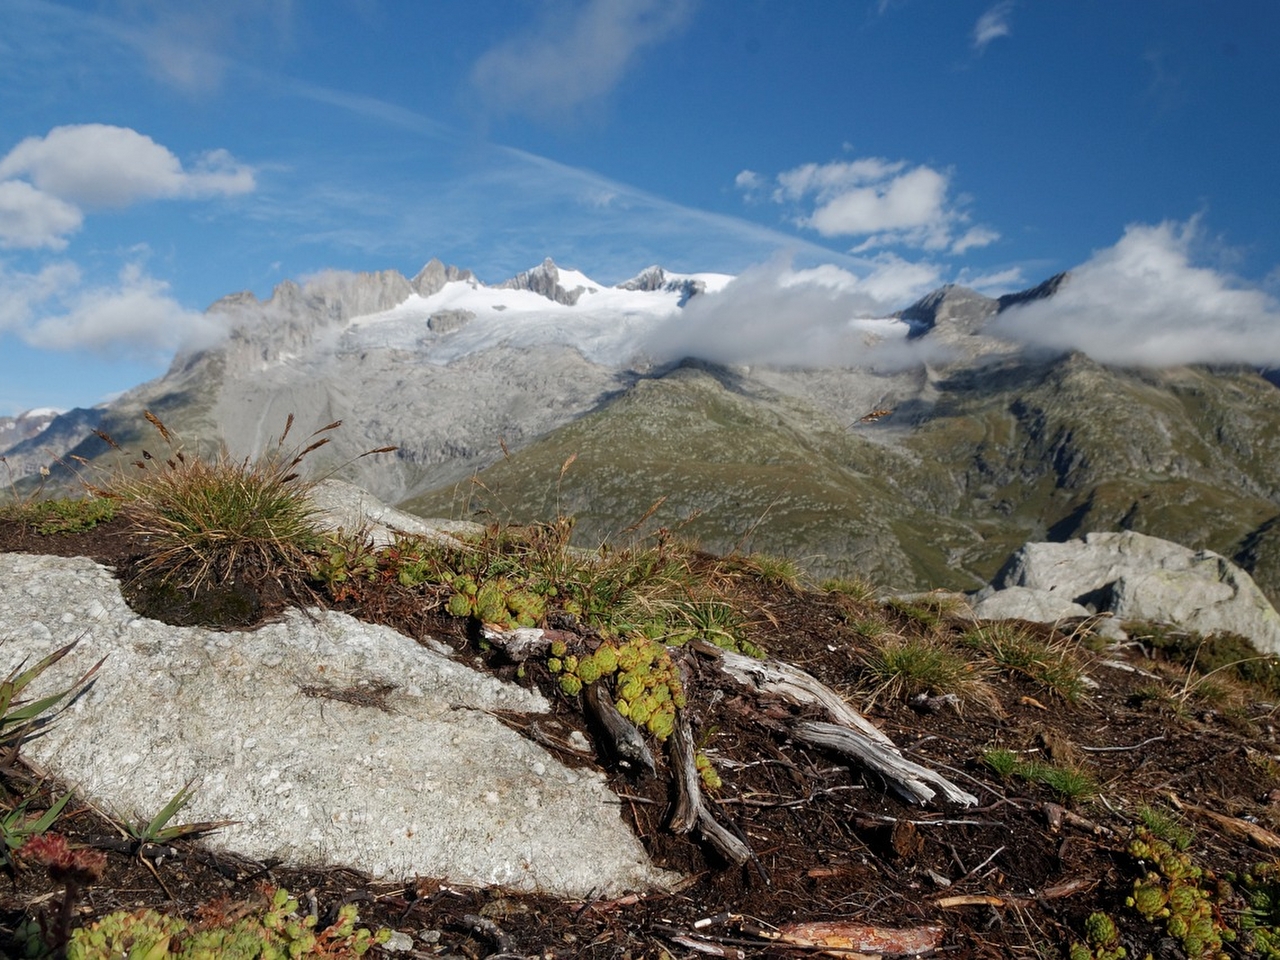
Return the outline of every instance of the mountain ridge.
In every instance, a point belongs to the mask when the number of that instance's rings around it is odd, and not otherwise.
[[[344,419],[316,464],[410,509],[457,513],[472,505],[525,520],[571,508],[585,540],[617,535],[665,495],[653,522],[687,528],[717,550],[742,546],[805,557],[819,573],[872,575],[901,587],[978,587],[1025,540],[1073,536],[1090,530],[1131,529],[1237,557],[1273,597],[1280,595],[1280,483],[1280,426],[1272,384],[1247,368],[1125,369],[1098,364],[1081,354],[1031,354],[983,329],[993,315],[1052,295],[1071,278],[1061,273],[1030,289],[996,298],[948,284],[885,317],[860,321],[870,341],[927,347],[907,362],[858,368],[718,364],[655,353],[655,335],[700,315],[734,279],[718,274],[674,274],[656,265],[611,288],[548,260],[492,287],[465,270],[431,259],[411,280],[396,271],[321,274],[304,283],[282,282],[266,301],[244,292],[219,299],[209,309],[229,326],[225,342],[178,355],[164,376],[130,391],[104,409],[99,426],[127,448],[146,437],[143,411],[150,410],[182,436],[221,441],[242,456],[268,449],[292,412],[306,430]],[[104,446],[92,436],[67,452],[94,461]],[[474,478],[494,496],[483,504],[458,485]],[[395,444],[392,458],[358,458],[365,449]]]

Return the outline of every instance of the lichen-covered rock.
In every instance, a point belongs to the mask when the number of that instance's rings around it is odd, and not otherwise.
[[[332,611],[297,611],[248,633],[171,626],[136,615],[126,604],[111,571],[86,559],[0,554],[0,675],[78,638],[79,647],[32,686],[32,697],[64,689],[100,658],[106,658],[91,688],[66,708],[42,736],[24,744],[24,754],[101,806],[146,820],[192,780],[194,793],[179,821],[235,820],[209,837],[209,845],[250,857],[299,865],[345,865],[380,877],[437,876],[454,882],[578,896],[666,885],[669,875],[655,868],[619,812],[621,804],[597,771],[570,768],[496,719],[493,712],[543,713],[549,706],[537,692],[500,681],[400,634]]]

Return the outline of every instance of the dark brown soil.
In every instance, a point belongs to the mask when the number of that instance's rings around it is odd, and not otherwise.
[[[935,924],[943,929],[940,953],[956,957],[1064,956],[1093,910],[1105,909],[1117,920],[1130,957],[1181,955],[1161,929],[1122,905],[1142,867],[1125,851],[1139,808],[1181,802],[1280,832],[1280,780],[1272,705],[1241,696],[1210,702],[1185,689],[1181,675],[1135,644],[1121,651],[1082,653],[1095,688],[1074,704],[1017,673],[992,677],[1001,715],[974,705],[917,713],[904,699],[880,697],[867,713],[911,758],[944,774],[980,798],[976,809],[919,808],[900,803],[877,778],[785,736],[786,709],[739,694],[715,695],[710,678],[694,678],[689,699],[695,733],[724,776],[715,815],[748,841],[757,859],[743,868],[728,868],[698,842],[664,830],[671,802],[666,777],[633,780],[613,774],[628,818],[656,861],[690,878],[678,893],[582,903],[458,887],[427,877],[406,877],[393,884],[375,883],[349,870],[305,871],[214,857],[197,844],[177,844],[171,856],[149,862],[126,851],[109,850],[107,876],[86,894],[81,920],[139,904],[186,915],[213,899],[254,902],[264,880],[313,897],[321,914],[357,900],[363,922],[409,933],[417,956],[657,957],[690,957],[718,949],[723,956],[806,956],[814,950],[774,943],[756,933],[796,922],[833,921],[903,928]],[[751,637],[772,656],[801,666],[863,707],[869,698],[858,684],[867,643],[853,630],[850,602],[742,577],[736,588],[752,613]],[[0,524],[0,550],[88,556],[112,566],[128,581],[145,549],[119,520],[75,536],[40,536],[13,524]],[[463,622],[424,609],[412,595],[390,586],[342,604],[349,612],[458,645],[472,643]],[[1094,796],[1071,801],[1016,777],[1000,778],[981,758],[994,747],[1009,748],[1026,760],[1075,762],[1100,785]],[[1199,814],[1184,812],[1196,863],[1225,875],[1274,856]],[[22,918],[49,907],[55,887],[42,870],[20,866],[0,890],[0,954]],[[234,626],[247,626],[312,593],[307,584],[248,578],[236,586]],[[120,834],[90,808],[73,802],[55,828],[79,843],[102,846]],[[892,611],[867,606],[852,614],[883,617],[888,628],[907,635],[920,626]],[[556,693],[559,724],[583,728],[577,703]],[[23,793],[20,765],[4,773],[9,798]],[[490,919],[510,940],[477,930],[469,915]],[[135,598],[157,589],[143,578],[127,585]],[[495,653],[489,655],[494,671],[515,674]],[[525,682],[554,686],[534,667]],[[938,629],[958,634],[968,625],[958,620]],[[1124,670],[1126,664],[1165,678]]]

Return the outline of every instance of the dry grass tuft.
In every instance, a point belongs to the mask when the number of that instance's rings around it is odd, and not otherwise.
[[[142,459],[134,461],[135,473],[121,475],[109,488],[121,501],[136,530],[148,538],[154,548],[142,567],[187,590],[230,580],[238,570],[247,568],[264,572],[299,568],[320,540],[308,494],[312,483],[302,480],[297,470],[306,455],[328,443],[326,434],[341,423],[329,424],[311,435],[301,450],[286,452],[283,446],[292,425],[292,416],[273,450],[255,460],[233,458],[225,448],[211,458],[184,452],[173,433],[150,412],[146,417],[158,431],[169,452],[162,461],[143,450]]]

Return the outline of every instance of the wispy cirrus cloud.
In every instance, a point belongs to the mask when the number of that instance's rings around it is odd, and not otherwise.
[[[689,23],[693,0],[587,0],[572,7],[570,16],[563,16],[564,6],[547,7],[539,24],[495,46],[479,58],[472,69],[471,83],[488,107],[499,113],[521,112],[542,121],[562,121],[580,109],[608,96],[645,50],[678,34]]]
[[[976,22],[972,32],[972,46],[978,53],[982,53],[990,43],[996,39],[1011,35],[1012,29],[1010,21],[1015,4],[1013,0],[1003,0],[985,11]]]
[[[808,163],[777,174],[772,181],[755,171],[745,170],[736,175],[735,184],[749,202],[767,199],[792,208],[794,222],[827,238],[847,237],[863,239],[852,249],[857,254],[880,247],[899,246],[956,254],[996,242],[1000,234],[986,226],[969,226],[969,216],[950,195],[951,173],[930,167],[872,157],[821,164]]]

